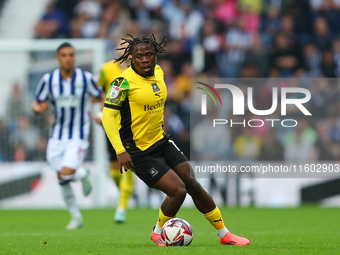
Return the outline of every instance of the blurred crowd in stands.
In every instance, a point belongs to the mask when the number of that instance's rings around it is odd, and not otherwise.
[[[102,38],[106,43],[107,51],[114,49],[119,38],[127,33],[136,36],[154,34],[159,41],[165,33],[168,39],[167,53],[158,57],[158,64],[163,68],[169,95],[165,111],[166,124],[165,128],[188,157],[190,152],[190,78],[196,77],[251,78],[284,78],[297,77],[318,78],[316,77],[335,78],[340,77],[340,0],[155,0],[56,0],[48,3],[45,12],[36,24],[34,28],[36,38]],[[302,120],[298,128],[282,137],[275,129],[257,133],[245,128],[234,132],[222,130],[215,134],[215,139],[197,144],[198,148],[204,147],[205,156],[210,151],[215,151],[213,158],[218,159],[235,158],[254,159],[293,160],[299,148],[310,145],[305,151],[305,158],[312,159],[332,160],[340,157],[340,117],[339,108],[327,107],[333,103],[338,105],[340,84],[333,82],[326,83],[313,87],[311,85],[314,111],[318,114],[317,122],[309,120]],[[35,152],[46,145],[46,125],[39,126],[33,125],[31,119],[16,113],[16,122],[9,128],[0,120],[0,140],[6,139],[6,143],[1,143],[0,152],[4,152],[4,147],[11,147],[9,155],[2,154],[1,159],[10,161],[22,159],[25,153],[25,160],[40,160],[40,152]],[[192,53],[198,44],[204,51],[204,62],[201,69],[193,66]],[[258,92],[259,102],[271,97],[271,88],[269,84]],[[218,155],[219,147],[215,145],[230,147],[229,155]],[[297,141],[302,143],[293,148],[291,144]],[[226,134],[223,141],[219,140],[222,134]]]

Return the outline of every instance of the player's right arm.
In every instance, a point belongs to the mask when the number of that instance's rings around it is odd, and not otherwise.
[[[40,114],[46,111],[48,107],[48,103],[47,102],[43,102],[39,103],[38,101],[34,100],[32,103],[31,108],[32,106],[32,111],[37,114]]]
[[[42,79],[40,81],[37,87],[35,95],[35,100],[33,101],[31,106],[34,113],[39,114],[40,114],[46,111],[48,107],[48,101],[47,103],[49,93],[48,86],[48,82],[47,77],[49,75],[44,75]]]
[[[116,118],[119,113],[124,102],[130,92],[130,88],[127,81],[122,77],[118,77],[113,81],[107,94],[104,105],[103,112],[102,123],[105,131],[112,145],[116,152],[118,161],[120,165],[121,171],[123,166],[125,170],[135,167],[134,166],[131,157],[126,151],[123,145],[121,140],[117,123]]]

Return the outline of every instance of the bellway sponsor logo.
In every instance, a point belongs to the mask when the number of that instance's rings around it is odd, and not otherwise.
[[[287,105],[294,105],[306,116],[311,116],[312,114],[307,110],[303,104],[307,103],[311,98],[311,92],[304,88],[289,87],[285,87],[281,89],[281,116],[286,116]],[[215,88],[222,89],[228,89],[231,93],[233,100],[232,111],[233,115],[245,115],[245,97],[241,89],[234,85],[228,84],[215,84],[214,87],[198,81],[197,83],[206,87],[212,91],[217,97],[222,107],[223,105],[221,99]],[[280,122],[283,127],[295,127],[299,123],[294,119],[285,119],[280,121],[280,119],[251,119],[247,121],[245,120],[236,122],[231,119],[213,119],[213,128],[217,125],[224,125],[228,124],[231,128],[236,125],[248,126],[254,128],[263,126],[265,122],[269,123],[273,128],[277,122]],[[260,116],[266,116],[274,113],[278,105],[278,88],[272,88],[272,105],[270,109],[262,110],[255,109],[253,102],[253,88],[249,87],[247,89],[247,103],[249,111],[255,115]],[[207,115],[207,94],[212,98],[216,107],[217,105],[216,100],[210,91],[200,87],[197,88],[207,93],[201,94],[201,115]],[[304,94],[305,98],[296,98],[292,99],[286,97],[290,93],[296,93]]]
[[[160,108],[164,107],[164,103],[165,104],[163,99],[162,99],[158,102],[156,103],[158,104],[150,105],[144,105],[144,111],[154,110]]]
[[[58,104],[62,107],[77,107],[75,106],[79,105],[79,97],[75,95],[72,95],[68,96],[59,96],[57,99]]]

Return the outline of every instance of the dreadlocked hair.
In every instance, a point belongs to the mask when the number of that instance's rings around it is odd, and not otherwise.
[[[166,34],[158,44],[155,37],[153,33],[148,37],[147,37],[143,35],[137,38],[134,37],[130,34],[126,34],[132,38],[133,39],[125,38],[120,38],[124,41],[119,45],[129,44],[125,47],[115,49],[118,50],[124,50],[124,51],[123,55],[116,59],[115,59],[114,63],[118,62],[122,63],[128,59],[131,54],[132,56],[132,51],[134,46],[140,43],[148,43],[150,44],[154,47],[156,55],[158,53],[166,53],[165,49],[164,48],[167,44]]]

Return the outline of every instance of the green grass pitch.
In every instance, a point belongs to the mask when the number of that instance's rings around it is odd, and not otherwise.
[[[83,229],[68,231],[64,229],[69,220],[68,211],[56,210],[0,211],[0,254],[118,254],[122,255],[131,254],[192,254],[196,255],[203,254],[280,254],[340,254],[340,224],[339,209],[311,207],[302,207],[297,209],[258,209],[254,208],[246,209],[237,208],[233,209],[221,208],[225,223],[232,233],[247,237],[251,243],[248,247],[220,246],[217,234],[213,228],[196,209],[181,209],[178,216],[187,220],[193,226],[194,238],[192,244],[187,247],[157,247],[150,239],[150,233],[157,219],[158,211],[150,209],[136,209],[128,211],[128,223],[121,225],[116,225],[112,220],[114,210],[107,209],[97,210],[82,210],[85,223]]]

